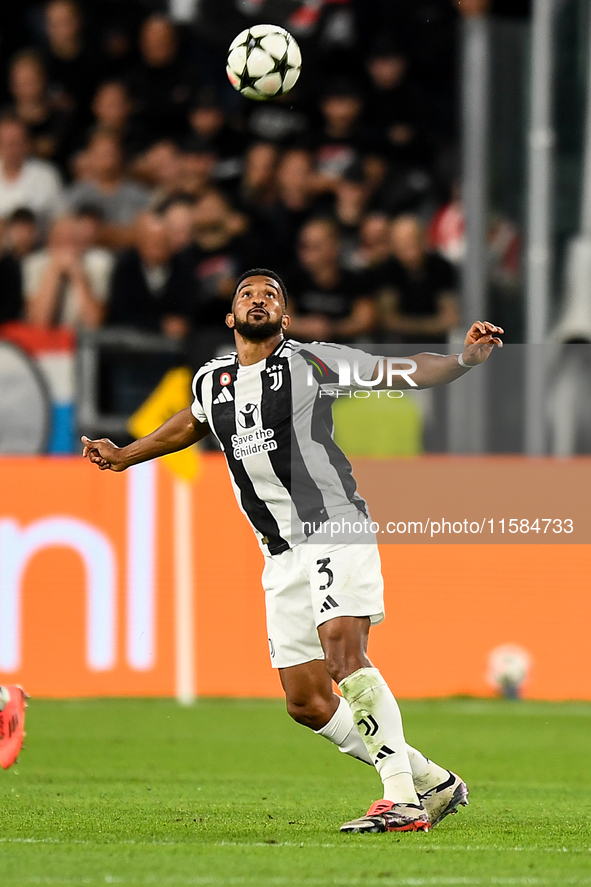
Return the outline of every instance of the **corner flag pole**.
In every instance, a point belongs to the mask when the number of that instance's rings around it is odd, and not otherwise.
[[[193,589],[192,518],[191,485],[185,480],[175,476],[173,489],[174,539],[174,593],[176,656],[175,673],[176,698],[180,705],[191,705],[195,700],[195,669]]]

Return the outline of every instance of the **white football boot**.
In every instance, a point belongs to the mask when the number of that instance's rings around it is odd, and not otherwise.
[[[418,794],[419,799],[428,814],[432,828],[448,815],[457,813],[458,806],[468,806],[468,788],[460,777],[448,770],[449,778],[443,782],[436,785],[422,794]]]

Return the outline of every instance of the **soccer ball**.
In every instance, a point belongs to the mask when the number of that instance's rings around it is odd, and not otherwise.
[[[226,72],[233,87],[248,98],[260,101],[285,94],[291,90],[299,77],[301,66],[301,53],[297,42],[286,30],[274,25],[258,24],[241,32],[229,46]]]
[[[505,697],[514,699],[519,697],[522,686],[528,676],[531,664],[531,658],[526,649],[514,644],[503,644],[492,650],[489,656],[488,665],[488,677],[489,683],[502,693]]]

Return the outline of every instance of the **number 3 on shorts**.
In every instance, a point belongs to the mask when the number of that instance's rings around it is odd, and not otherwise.
[[[318,574],[326,573],[328,578],[325,584],[320,586],[319,589],[323,591],[329,588],[333,584],[334,576],[332,571],[328,565],[331,559],[329,557],[320,559],[316,562],[319,567]]]

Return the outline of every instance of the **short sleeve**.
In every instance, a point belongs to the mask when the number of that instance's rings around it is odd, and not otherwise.
[[[191,411],[194,417],[201,423],[207,423],[208,419],[203,407],[199,396],[201,392],[201,385],[203,378],[203,373],[197,373],[193,379],[192,385],[193,401],[191,405]]]

